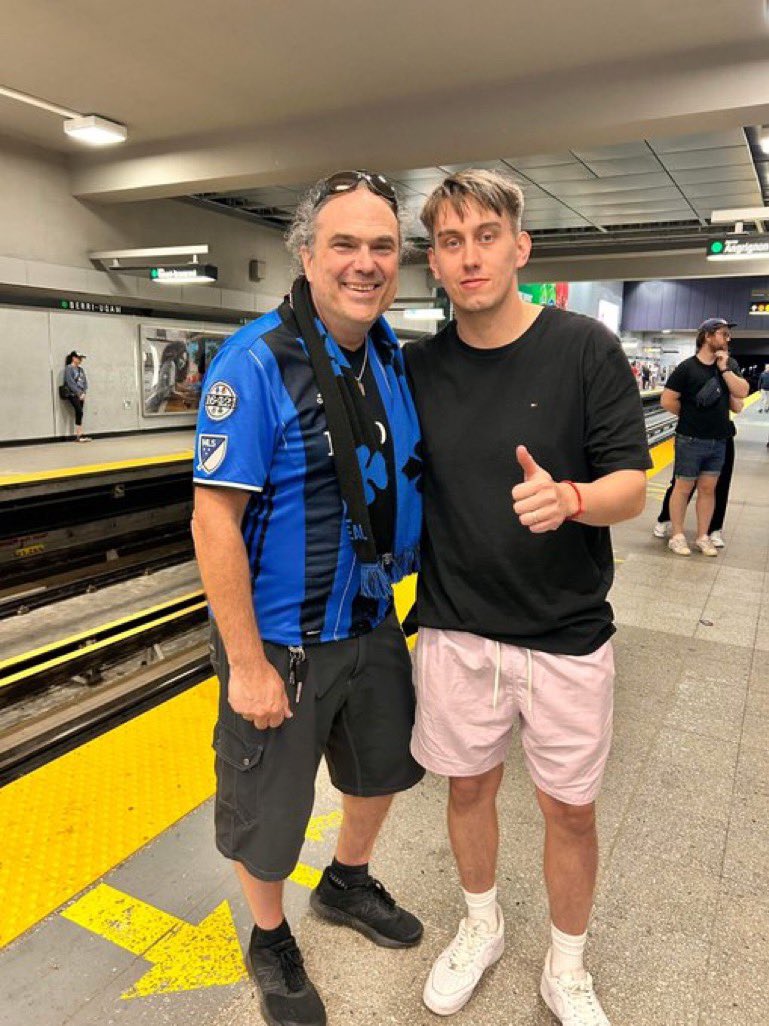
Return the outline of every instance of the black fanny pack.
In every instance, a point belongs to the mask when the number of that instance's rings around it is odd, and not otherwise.
[[[705,408],[711,407],[719,401],[723,394],[722,388],[719,382],[715,377],[711,377],[697,392],[694,397],[697,406]]]

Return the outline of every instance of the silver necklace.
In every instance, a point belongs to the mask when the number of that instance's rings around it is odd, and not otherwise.
[[[359,374],[354,374],[355,379],[362,395],[365,396],[365,388],[362,379],[366,369],[368,357],[368,344],[367,339],[364,343],[364,357],[360,372]]]

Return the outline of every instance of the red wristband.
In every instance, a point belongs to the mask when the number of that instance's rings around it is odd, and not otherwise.
[[[576,484],[570,480],[565,480],[560,483],[569,485],[574,491],[577,497],[578,503],[578,508],[574,513],[564,518],[567,520],[572,520],[579,516],[585,512],[582,495]]]

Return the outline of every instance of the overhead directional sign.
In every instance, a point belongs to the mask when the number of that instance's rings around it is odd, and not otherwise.
[[[158,266],[150,268],[150,281],[161,284],[172,284],[203,283],[216,281],[218,277],[218,269],[215,265],[205,264],[188,264],[190,265]]]
[[[726,236],[721,238],[711,239],[708,244],[706,252],[707,260],[729,260],[752,259],[764,257],[769,257],[769,236],[742,236],[730,237]]]

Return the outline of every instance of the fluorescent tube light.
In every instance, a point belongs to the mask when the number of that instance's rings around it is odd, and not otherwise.
[[[65,134],[76,141],[93,146],[104,146],[124,142],[127,137],[127,127],[121,124],[95,115],[89,115],[65,120],[63,125]]]

